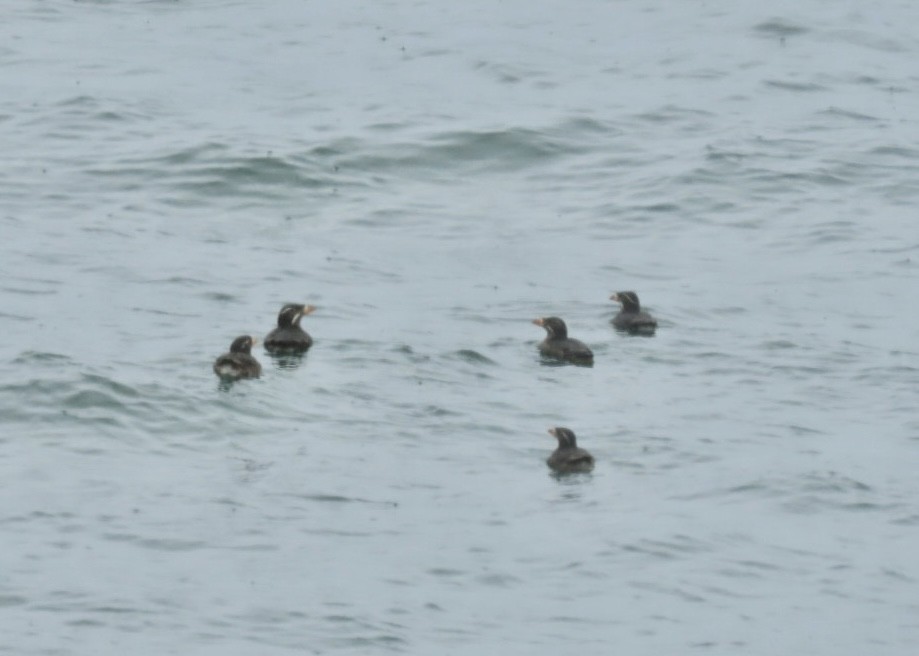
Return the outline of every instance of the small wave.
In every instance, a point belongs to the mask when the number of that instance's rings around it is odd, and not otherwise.
[[[894,157],[912,160],[919,160],[919,149],[906,147],[907,146],[888,145],[884,146],[879,146],[874,148],[869,151],[870,154],[888,157]]]
[[[295,498],[323,503],[345,504],[354,503],[360,504],[381,505],[391,507],[398,507],[398,503],[386,500],[377,500],[358,497],[352,497],[330,494],[297,494],[292,496]]]
[[[427,355],[417,353],[410,345],[402,344],[392,348],[391,352],[405,356],[410,362],[417,363],[423,363],[431,361],[431,357]]]
[[[208,546],[206,542],[198,540],[191,540],[172,538],[142,538],[136,535],[117,533],[108,533],[103,536],[108,541],[131,543],[141,547],[161,551],[191,551],[200,549]]]
[[[634,552],[649,555],[666,560],[681,558],[695,554],[708,552],[712,550],[711,546],[685,535],[676,535],[669,540],[654,540],[646,539],[633,543],[622,545],[624,551]]]
[[[0,608],[25,605],[30,601],[25,597],[14,595],[5,594],[0,596]]]
[[[816,114],[823,117],[842,118],[858,121],[871,122],[879,122],[883,119],[873,116],[839,108],[832,107],[827,109],[819,111]]]
[[[424,171],[429,175],[442,175],[445,170],[473,169],[479,172],[519,170],[542,164],[579,150],[562,138],[550,136],[546,131],[523,128],[509,128],[503,130],[450,132],[433,135],[424,141],[416,143],[398,143],[374,148],[364,147],[361,151],[340,158],[340,165],[344,170],[403,175],[407,170]]]
[[[645,123],[662,124],[674,124],[687,123],[693,126],[699,126],[703,122],[707,123],[716,117],[710,112],[693,108],[682,107],[675,105],[666,105],[658,109],[640,114],[635,117],[638,121]]]
[[[862,47],[883,52],[892,53],[906,53],[909,47],[895,40],[860,30],[847,29],[828,31],[828,39]]]
[[[753,28],[755,32],[768,36],[773,36],[782,38],[804,34],[808,32],[808,28],[780,19],[772,19],[758,24]]]
[[[188,434],[217,434],[224,423],[239,429],[243,418],[252,415],[264,420],[264,412],[258,413],[250,405],[226,402],[219,398],[211,400],[219,409],[221,419],[226,413],[225,404],[232,413],[232,417],[220,420],[216,425],[212,416],[202,412],[201,399],[169,385],[156,383],[128,384],[105,375],[77,371],[83,366],[66,356],[28,352],[18,356],[33,368],[36,377],[28,381],[0,386],[0,410],[8,419],[34,427],[38,426],[85,427],[97,430],[99,435],[115,435],[119,437]]]
[[[39,296],[56,295],[59,291],[55,289],[39,289],[5,285],[0,287],[0,291],[29,296]]]
[[[495,62],[479,61],[474,65],[474,69],[489,74],[499,83],[512,85],[524,82],[530,82],[541,88],[555,88],[557,84],[549,80],[546,73],[532,68],[525,68],[521,66]]]
[[[799,92],[814,92],[827,90],[825,86],[814,83],[795,82],[784,80],[766,80],[763,84],[772,88],[788,91]]]
[[[113,161],[103,166],[92,166],[85,171],[92,177],[116,181],[119,188],[128,189],[158,185],[171,190],[175,195],[166,197],[163,202],[175,204],[215,197],[227,198],[274,198],[302,192],[303,189],[334,188],[356,183],[335,175],[313,159],[292,155],[281,155],[270,152],[248,155],[235,154],[226,146],[211,142],[144,159],[128,158]]]
[[[450,357],[473,364],[480,364],[497,365],[497,362],[471,349],[461,349],[450,354]]]
[[[120,404],[116,397],[94,390],[85,390],[76,392],[65,397],[62,404],[65,408],[69,408],[79,410],[95,408],[109,409],[118,408]]]
[[[792,342],[785,340],[773,340],[762,343],[762,348],[769,350],[784,350],[798,348],[798,345]]]
[[[811,492],[869,492],[873,489],[866,484],[835,472],[814,472],[805,475],[802,480],[802,485],[803,489]]]
[[[49,352],[29,351],[25,351],[18,356],[12,361],[16,364],[39,364],[50,363],[57,364],[73,362],[72,358],[63,354]]]

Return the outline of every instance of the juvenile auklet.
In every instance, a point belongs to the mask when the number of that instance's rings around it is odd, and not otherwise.
[[[271,331],[265,338],[264,345],[266,350],[273,353],[291,353],[304,352],[310,348],[313,343],[311,336],[302,329],[299,324],[301,318],[313,312],[316,308],[312,305],[288,304],[282,307],[278,316],[278,327]]]
[[[582,341],[567,337],[567,327],[563,320],[557,317],[547,317],[533,320],[534,325],[542,326],[548,333],[545,340],[539,344],[539,350],[542,355],[579,364],[593,364],[593,353]]]
[[[230,351],[218,357],[213,366],[214,372],[224,380],[236,380],[246,378],[258,378],[261,373],[261,364],[251,355],[250,351],[256,340],[248,334],[235,338],[230,347]]]
[[[549,467],[558,473],[586,473],[593,470],[595,462],[593,456],[584,449],[577,447],[575,434],[570,429],[561,427],[548,428],[548,432],[558,439],[558,447],[546,461]]]
[[[653,333],[657,326],[657,322],[650,314],[641,310],[639,299],[636,293],[631,291],[615,292],[609,299],[621,303],[621,311],[610,321],[616,329],[636,333]]]

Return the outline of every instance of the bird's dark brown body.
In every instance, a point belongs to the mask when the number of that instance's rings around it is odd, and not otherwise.
[[[245,335],[235,339],[231,345],[229,352],[218,357],[213,366],[214,372],[224,380],[237,380],[247,378],[256,378],[260,376],[262,369],[260,363],[249,353],[255,341],[251,336]]]
[[[547,431],[558,440],[559,446],[546,461],[549,467],[554,471],[560,473],[586,473],[593,470],[595,461],[592,455],[585,450],[577,446],[575,434],[570,429],[562,427],[554,427]]]
[[[547,336],[539,345],[539,351],[543,356],[579,364],[593,364],[593,354],[589,347],[579,340],[567,337],[567,326],[563,320],[557,317],[547,317],[534,320],[534,324],[541,326],[546,330]]]
[[[653,333],[657,326],[657,321],[649,314],[641,309],[639,299],[635,292],[628,291],[615,293],[609,298],[622,304],[621,311],[610,321],[617,330],[635,333]]]
[[[313,340],[309,334],[299,326],[301,318],[313,312],[316,308],[312,305],[288,304],[283,306],[278,316],[278,326],[267,335],[264,342],[265,349],[272,353],[301,353],[306,351],[313,345]]]

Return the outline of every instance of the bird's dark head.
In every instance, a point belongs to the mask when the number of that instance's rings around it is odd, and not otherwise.
[[[576,438],[574,432],[567,428],[563,427],[556,427],[548,429],[548,433],[554,436],[558,441],[560,449],[569,449],[576,448]]]
[[[244,335],[236,338],[232,343],[230,347],[230,353],[240,353],[249,354],[253,345],[257,342],[254,337],[248,335]]]
[[[613,294],[610,298],[612,300],[621,303],[624,311],[635,312],[640,311],[640,304],[639,299],[636,293],[632,291],[621,291]]]
[[[546,317],[533,320],[533,324],[543,327],[547,332],[549,338],[561,338],[563,339],[567,337],[567,328],[565,323],[560,317]]]
[[[286,304],[281,309],[278,316],[278,327],[283,328],[298,326],[301,318],[313,312],[316,308],[312,305],[292,304]]]

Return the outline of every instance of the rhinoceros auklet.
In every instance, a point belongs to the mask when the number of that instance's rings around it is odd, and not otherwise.
[[[575,434],[570,429],[561,427],[548,428],[548,432],[558,440],[558,447],[546,461],[549,467],[558,473],[585,473],[593,470],[595,462],[593,456],[585,450],[577,446]]]
[[[653,333],[657,326],[657,321],[649,314],[641,309],[639,299],[636,293],[631,291],[615,292],[609,299],[621,303],[622,307],[620,312],[610,321],[616,329],[636,333]]]
[[[214,372],[224,380],[236,380],[246,378],[258,378],[261,373],[261,365],[250,353],[252,347],[256,341],[253,337],[246,335],[235,338],[230,347],[230,351],[218,357],[213,366]]]
[[[539,351],[544,356],[572,362],[578,364],[593,364],[593,353],[582,341],[567,337],[567,327],[563,320],[557,317],[547,317],[533,320],[534,324],[543,327],[547,333],[545,340],[539,344]]]
[[[274,353],[289,353],[304,352],[312,346],[313,342],[311,336],[302,329],[299,324],[302,317],[311,313],[316,309],[313,305],[291,304],[285,304],[278,314],[278,326],[267,335],[264,342],[265,350]]]

